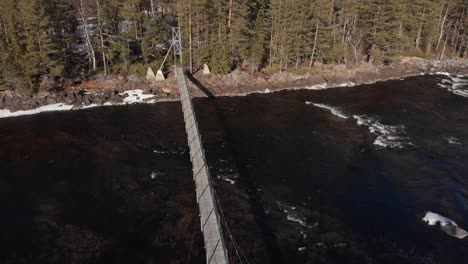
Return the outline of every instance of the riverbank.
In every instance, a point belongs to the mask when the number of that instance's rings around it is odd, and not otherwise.
[[[236,70],[226,75],[205,75],[196,72],[189,83],[192,94],[196,97],[207,96],[206,90],[214,96],[231,96],[278,91],[288,89],[320,89],[367,84],[392,79],[398,79],[421,74],[449,73],[455,75],[468,75],[468,59],[448,60],[431,60],[409,57],[404,57],[388,66],[360,65],[353,67],[347,67],[343,65],[325,65],[317,66],[315,74],[308,73],[301,75],[283,71],[270,75],[263,73],[259,73],[253,76],[241,70]],[[155,103],[161,101],[170,101],[179,99],[176,81],[172,73],[168,73],[167,80],[160,82],[152,82],[133,76],[115,76],[101,77],[75,86],[67,87],[62,91],[51,92],[45,91],[32,95],[22,93],[14,91],[0,91],[0,118],[32,114],[47,111],[76,110],[94,107],[140,103]]]

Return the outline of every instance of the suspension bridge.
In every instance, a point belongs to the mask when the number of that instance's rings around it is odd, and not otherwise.
[[[174,52],[174,64],[177,60],[177,55],[180,59],[180,66],[174,66],[181,102],[190,153],[190,157],[192,164],[193,177],[196,187],[196,195],[200,216],[200,225],[203,235],[206,254],[206,262],[209,264],[225,264],[229,263],[228,256],[223,235],[220,216],[217,205],[219,205],[212,184],[209,169],[207,163],[193,104],[186,78],[182,65],[182,47],[181,43],[180,32],[178,28],[172,28],[173,37],[171,47]]]

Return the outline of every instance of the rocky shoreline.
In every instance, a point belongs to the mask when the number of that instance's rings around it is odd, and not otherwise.
[[[409,57],[405,57],[388,66],[361,65],[349,68],[344,65],[332,66],[317,66],[318,74],[309,74],[299,75],[288,72],[281,72],[270,75],[260,73],[253,76],[241,70],[236,70],[226,75],[202,75],[202,73],[196,73],[189,78],[189,85],[193,95],[197,97],[207,96],[208,93],[217,96],[233,96],[261,92],[267,92],[290,89],[320,89],[365,84],[392,79],[396,79],[423,74],[435,74],[439,72],[447,72],[454,75],[468,75],[468,59],[431,60]],[[11,113],[13,117],[15,112],[32,110],[53,105],[58,105],[66,110],[75,110],[97,106],[139,103],[154,103],[160,101],[177,100],[179,96],[175,78],[169,72],[167,80],[160,82],[151,82],[144,79],[131,76],[126,77],[118,76],[103,77],[55,92],[44,91],[31,95],[25,94],[15,91],[0,91],[0,111]],[[8,117],[8,113],[3,116]]]

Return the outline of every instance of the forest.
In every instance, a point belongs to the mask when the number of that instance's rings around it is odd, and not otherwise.
[[[158,69],[171,44],[171,27],[181,27],[184,54],[184,65],[192,72],[198,70],[206,62],[214,73],[226,74],[238,67],[252,74],[258,71],[268,72],[289,71],[300,73],[312,71],[317,65],[332,64],[355,65],[365,63],[380,65],[389,64],[400,56],[412,56],[437,59],[450,58],[467,58],[468,48],[468,0],[1,0],[0,8],[0,90],[16,90],[34,92],[41,90],[55,89],[97,76],[105,76],[109,74],[129,74],[144,75],[148,66]],[[166,70],[172,64],[170,55]]]

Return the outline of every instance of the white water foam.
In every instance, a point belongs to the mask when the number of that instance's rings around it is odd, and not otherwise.
[[[377,136],[374,142],[374,144],[380,147],[385,148],[402,148],[410,146],[414,146],[410,141],[409,143],[410,138],[404,136],[406,132],[404,125],[395,126],[389,125],[385,125],[381,123],[378,117],[366,115],[352,115],[357,120],[357,124],[367,126],[371,133]]]
[[[306,104],[311,104],[317,107],[329,110],[332,114],[339,117],[344,119],[348,119],[350,117],[348,116],[342,112],[339,108],[324,104],[310,102],[306,101]]]
[[[278,207],[283,211],[286,215],[287,220],[298,223],[303,226],[308,228],[312,228],[313,226],[308,224],[307,222],[307,218],[301,213],[298,211],[295,210],[298,209],[294,206],[290,206],[279,202],[277,202]]]
[[[220,169],[216,172],[214,173],[216,174],[218,179],[223,180],[232,184],[235,184],[240,175],[237,173],[236,173],[234,169],[226,168],[222,169]],[[220,162],[226,163],[228,163],[224,160],[223,160]]]
[[[448,90],[453,93],[460,96],[467,97],[468,97],[468,79],[463,76],[460,75],[454,76],[448,74],[442,74],[444,75],[448,77],[450,79],[441,79],[439,83],[437,85],[443,88]]]
[[[235,184],[236,182],[235,178],[236,180],[238,177],[238,175],[234,174],[235,175],[225,174],[220,174],[222,175],[218,175],[217,178],[223,180],[232,184]]]
[[[461,141],[457,138],[452,136],[448,137],[443,138],[450,144],[457,145],[462,145]]]

